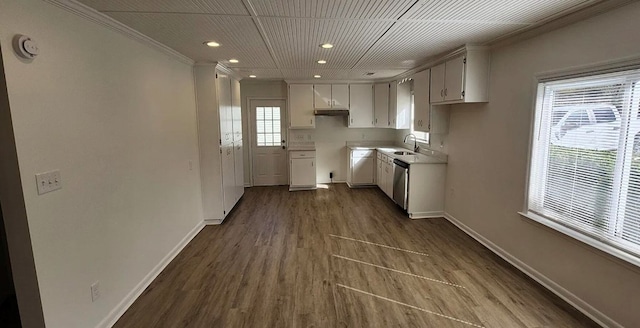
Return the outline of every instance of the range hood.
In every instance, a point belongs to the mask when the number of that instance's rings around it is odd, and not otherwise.
[[[313,113],[317,116],[348,116],[349,114],[349,110],[347,109],[315,109]]]

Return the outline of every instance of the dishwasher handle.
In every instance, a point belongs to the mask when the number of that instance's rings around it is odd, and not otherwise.
[[[406,169],[410,168],[409,167],[409,164],[399,159],[395,158],[393,161],[394,164]]]

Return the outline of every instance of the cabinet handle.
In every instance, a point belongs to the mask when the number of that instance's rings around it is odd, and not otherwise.
[[[353,123],[353,117],[351,120],[351,123]]]
[[[313,124],[313,119],[310,119],[310,124]]]
[[[327,101],[327,105],[330,106],[331,106],[331,101]]]
[[[441,97],[444,97],[444,91],[445,90],[441,89]]]
[[[375,122],[376,125],[378,121],[376,117]]]
[[[312,160],[311,164],[312,168],[314,166],[314,162]]]
[[[444,92],[445,98],[447,95],[447,93],[448,89],[446,88],[445,87]]]

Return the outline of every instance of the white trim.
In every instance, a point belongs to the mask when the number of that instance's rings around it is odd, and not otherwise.
[[[431,211],[427,212],[423,212],[407,213],[409,214],[409,218],[414,219],[425,219],[436,218],[440,218],[444,217],[445,213],[444,211]]]
[[[98,328],[107,327],[112,327],[144,291],[167,266],[184,248],[205,226],[204,222],[201,221],[155,266],[111,311],[96,327]]]
[[[583,65],[570,67],[569,68],[537,73],[535,76],[537,83],[543,83],[558,80],[582,77],[623,71],[627,70],[638,69],[640,68],[640,55],[633,55],[635,56],[630,56]]]
[[[594,321],[598,324],[604,327],[610,327],[620,328],[624,327],[591,305],[549,278],[545,276],[492,242],[449,214],[445,212],[444,217],[450,222],[467,234],[522,272],[556,295]]]
[[[204,220],[204,225],[218,225],[222,224],[222,223],[224,219],[211,219],[209,220]]]
[[[115,31],[129,38],[137,41],[163,53],[179,61],[188,65],[194,65],[194,61],[169,47],[131,28],[104,14],[75,0],[43,0],[46,2],[56,6],[76,15],[110,29]]]

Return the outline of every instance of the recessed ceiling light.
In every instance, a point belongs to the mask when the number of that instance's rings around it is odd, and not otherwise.
[[[240,61],[236,59],[229,59],[229,62],[232,63],[237,63]]]
[[[326,44],[322,44],[319,46],[325,49],[328,49],[333,48],[333,45],[328,43],[324,43]]]
[[[317,63],[320,64],[325,64],[328,62],[325,60],[318,60]]]
[[[210,47],[219,47],[220,45],[220,44],[214,41],[205,41],[204,44]]]
[[[258,76],[254,75],[249,75],[250,78],[255,78]]]
[[[321,75],[314,75],[314,78],[321,78]]]

